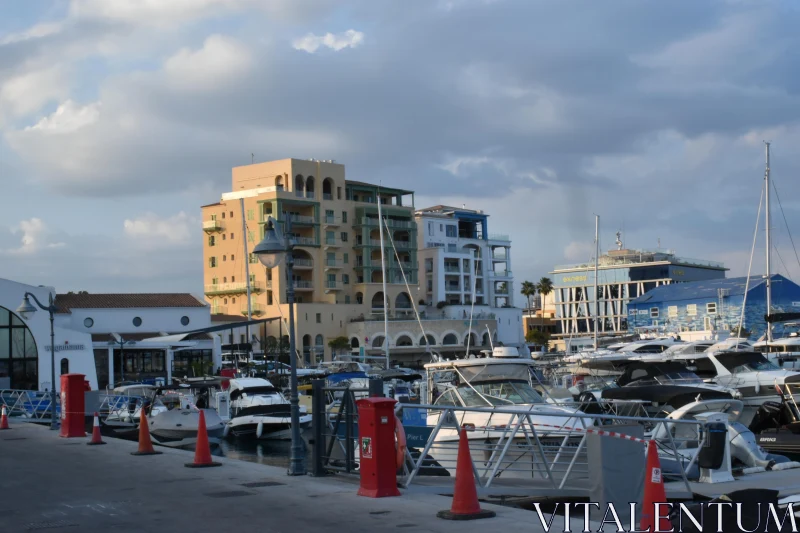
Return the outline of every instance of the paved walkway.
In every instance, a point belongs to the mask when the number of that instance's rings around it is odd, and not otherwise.
[[[129,454],[136,449],[136,443],[106,438],[107,446],[86,446],[87,439],[63,439],[45,427],[16,422],[11,431],[0,431],[0,531],[12,533],[39,530],[49,533],[140,532],[167,531],[179,533],[227,532],[248,533],[326,531],[369,532],[394,530],[466,533],[505,530],[543,531],[535,513],[513,508],[483,505],[497,512],[497,517],[483,520],[451,522],[436,518],[437,511],[450,507],[450,498],[425,494],[405,494],[401,497],[374,499],[356,496],[357,485],[335,476],[320,478],[286,476],[285,469],[216,457],[223,465],[217,468],[191,469],[183,465],[194,457],[190,452],[160,448],[164,455],[136,457]],[[581,524],[576,520],[573,530],[582,530]]]

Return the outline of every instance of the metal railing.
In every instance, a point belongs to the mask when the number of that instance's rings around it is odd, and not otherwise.
[[[222,227],[221,222],[214,220],[206,220],[208,221],[203,221],[202,226],[203,230],[209,231],[213,231],[220,230]]]
[[[207,294],[238,293],[247,291],[248,282],[241,282],[239,283],[208,284],[204,286],[204,292]],[[258,281],[253,281],[249,284],[251,290],[256,291],[263,290],[263,284]]]
[[[50,413],[51,403],[50,392],[44,392],[28,390],[0,389],[0,406],[6,406],[8,417],[15,417],[32,421],[51,421]],[[58,415],[60,412],[60,403],[57,403],[56,409]]]
[[[294,261],[293,265],[295,268],[300,267],[313,267],[313,260],[309,259],[303,259],[295,258]]]
[[[313,237],[302,237],[296,236],[298,237],[292,237],[292,238],[295,242],[298,245],[316,245],[318,244],[315,238]]]
[[[330,193],[323,193],[323,200],[327,200],[329,201],[333,200],[333,195]]]
[[[645,424],[645,435],[664,435],[656,443],[659,449],[665,479],[682,481],[687,491],[692,492],[686,474],[695,465],[699,451],[705,443],[705,433],[701,431],[702,424],[696,421],[641,417],[555,412],[551,413],[515,408],[468,408],[411,404],[398,404],[399,409],[415,409],[424,414],[421,419],[425,421],[436,420],[435,425],[419,426],[430,432],[427,438],[413,426],[404,424],[410,447],[420,451],[414,456],[409,451],[399,484],[407,489],[425,469],[427,474],[452,475],[455,471],[460,431],[468,431],[476,481],[481,489],[489,489],[497,480],[524,479],[529,481],[531,490],[568,490],[588,492],[589,467],[586,448],[589,435],[604,429],[613,430],[613,423]],[[470,415],[474,421],[485,420],[485,425],[464,422]],[[412,442],[413,434],[418,437]]]
[[[313,287],[313,281],[295,280],[294,283],[294,287],[298,289],[312,289]]]

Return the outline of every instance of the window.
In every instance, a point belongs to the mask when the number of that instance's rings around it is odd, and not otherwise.
[[[255,283],[256,281],[256,277],[254,274],[250,274],[249,278],[249,282],[251,285]]]
[[[188,316],[183,316],[180,321],[183,326],[187,326],[190,322],[190,320]]]
[[[209,260],[209,267],[212,268],[216,267],[217,265],[216,257],[210,257]]]
[[[252,209],[248,209],[247,212],[247,220],[254,220],[254,210]]]
[[[231,282],[234,283],[235,281],[235,276],[232,276],[231,278]],[[233,260],[233,257],[232,258]]]
[[[267,294],[267,305],[273,305],[273,295],[272,291],[268,291]]]
[[[92,318],[88,317],[84,319],[84,326],[87,328],[91,328],[94,324],[94,322]]]
[[[223,219],[225,219],[226,215],[225,212],[222,212],[221,217]]]
[[[235,259],[235,257],[232,253],[231,257],[231,261],[234,261]]]
[[[342,283],[345,285],[349,284],[349,275],[347,274],[343,274],[342,277]]]
[[[252,230],[248,230],[247,234],[248,242],[254,242],[254,233]]]
[[[434,227],[433,222],[428,222],[428,234],[429,236],[433,236],[434,234]]]
[[[316,313],[315,319],[316,323],[320,324],[321,322],[321,313]]]
[[[350,304],[351,302],[350,295],[345,295],[344,302],[346,304]]]
[[[226,240],[227,239],[227,235],[223,233],[222,236],[222,240]]]
[[[234,296],[231,300],[231,303],[234,304],[236,303],[236,299]]]
[[[446,228],[446,236],[449,237],[453,237],[451,238],[457,237],[457,233],[456,226],[452,225],[447,225]]]
[[[227,261],[227,255],[223,255],[223,262]]]
[[[659,308],[655,307],[651,308],[650,309],[650,317],[653,318],[658,318],[659,316]]]
[[[249,254],[248,255],[248,260],[250,264],[253,264],[258,263],[258,260],[255,254],[251,253]]]
[[[60,362],[60,365],[61,375],[68,374],[69,374],[69,360],[66,358],[62,358]]]
[[[717,312],[717,306],[716,302],[710,302],[706,304],[706,310],[707,314],[716,314]]]
[[[691,304],[687,305],[687,315],[690,316],[696,316],[697,314],[697,305],[695,304]]]
[[[227,283],[227,277],[225,277],[227,276],[223,277],[223,283]]]
[[[444,230],[444,225],[442,224],[440,224],[440,232],[443,232]]]
[[[340,200],[341,200],[342,195],[342,191],[341,187],[337,187],[337,199]]]
[[[349,257],[348,253],[343,253],[343,262],[344,264],[348,264],[349,262]]]
[[[214,246],[215,244],[215,235],[214,237],[213,235],[208,237],[208,246]]]
[[[344,242],[348,242],[348,233],[346,232],[341,232],[341,241]]]
[[[678,307],[676,306],[669,306],[668,309],[668,315],[670,318],[674,318],[678,316]]]
[[[342,213],[342,221],[343,223],[347,223],[347,213],[348,212],[344,211]]]
[[[232,210],[229,214],[229,217],[232,218],[233,218],[234,214]]]
[[[215,285],[218,284],[218,278],[214,277],[214,279],[213,277],[211,283]]]
[[[135,317],[132,321],[133,325],[136,327],[137,327],[141,326],[142,322],[142,319],[139,317]]]
[[[234,233],[230,233],[230,239],[233,240],[234,238]]]

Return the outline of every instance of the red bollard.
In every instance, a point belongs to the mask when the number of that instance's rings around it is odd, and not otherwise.
[[[358,491],[358,495],[375,498],[401,495],[397,487],[396,472],[398,467],[396,463],[395,424],[394,406],[397,400],[381,397],[363,398],[357,401],[358,410],[360,487]]]
[[[67,438],[80,437],[85,438],[85,375],[81,374],[63,374],[61,377],[61,423],[60,436]]]

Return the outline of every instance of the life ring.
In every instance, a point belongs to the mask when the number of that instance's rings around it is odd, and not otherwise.
[[[405,456],[407,445],[406,435],[401,421],[395,414],[395,428],[396,450],[396,469],[402,469],[405,462]]]

